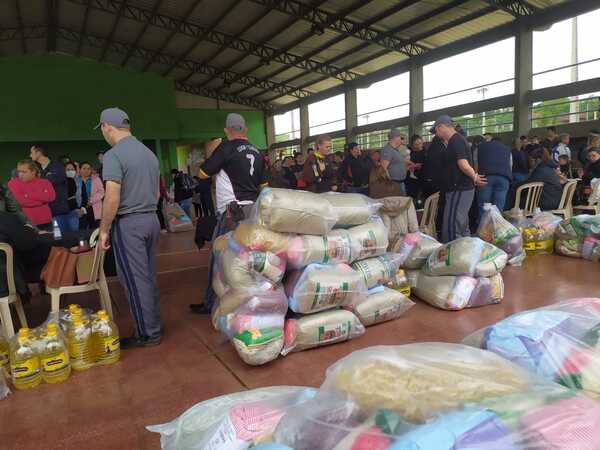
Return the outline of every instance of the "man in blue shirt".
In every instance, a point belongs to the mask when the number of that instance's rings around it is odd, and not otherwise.
[[[505,206],[507,193],[508,193],[512,176],[511,150],[507,147],[497,138],[493,138],[489,141],[485,141],[480,144],[477,151],[477,169],[479,173],[487,178],[487,185],[477,187],[477,199],[480,217],[483,211],[483,205],[486,203],[494,204],[502,212]]]

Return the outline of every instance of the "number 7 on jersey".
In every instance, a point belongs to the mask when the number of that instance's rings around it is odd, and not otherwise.
[[[254,172],[254,168],[255,156],[252,154],[246,154],[246,158],[248,158],[250,162],[250,168],[249,172],[250,176],[253,176]]]

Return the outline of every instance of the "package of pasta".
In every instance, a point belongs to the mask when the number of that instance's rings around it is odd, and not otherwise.
[[[409,233],[403,236],[398,242],[393,251],[400,254],[401,267],[407,269],[413,270],[422,268],[431,254],[442,245],[436,240],[425,233],[417,232],[415,233]]]
[[[433,276],[455,276],[462,275],[478,277],[488,277],[500,273],[504,268],[507,263],[508,257],[504,251],[491,244],[485,242],[478,238],[464,237],[443,245],[435,250],[428,258],[426,263],[423,267],[423,271],[426,275]]]
[[[329,192],[321,195],[332,205],[337,217],[336,227],[347,227],[364,224],[368,222],[370,217],[376,214],[383,204],[381,201],[372,199],[362,194],[348,193]]]
[[[359,350],[341,359],[328,369],[325,380],[314,397],[306,402],[289,409],[279,422],[272,438],[273,443],[296,450],[368,449],[373,450],[446,450],[471,449],[483,450],[598,449],[597,429],[600,419],[600,404],[559,385],[537,378],[516,365],[492,353],[462,345],[443,343],[418,343],[398,346],[379,346]]]
[[[384,285],[393,281],[400,265],[400,255],[396,253],[385,253],[383,255],[358,261],[352,264],[352,268],[359,272],[363,275],[367,288],[370,289],[378,285]]]
[[[328,265],[312,264],[304,269],[290,272],[284,282],[285,291],[289,300],[289,308],[296,313],[306,314],[336,307],[346,303],[358,304],[366,299],[367,289],[362,274],[345,264]]]
[[[504,294],[504,285],[501,275],[497,274],[489,278],[483,277],[476,278],[468,276],[429,276],[419,271],[408,271],[407,274],[413,295],[435,307],[447,310],[459,310],[499,303],[502,299]]]
[[[307,387],[285,386],[275,386],[250,390],[244,390],[203,401],[191,407],[171,422],[145,427],[152,432],[159,433],[162,450],[204,449],[219,450],[247,449],[271,439],[272,434],[281,418],[290,407],[300,404],[314,396],[315,390]]]
[[[270,230],[283,233],[291,233],[321,235],[327,234],[333,228],[337,221],[337,215],[334,209],[324,196],[306,191],[274,188],[264,188],[253,207],[250,222],[263,226]]]
[[[299,235],[290,238],[287,254],[288,263],[290,268],[300,269],[311,264],[333,264],[344,263],[348,264],[352,262],[352,244],[349,232],[345,230],[335,230],[323,236]]]
[[[272,252],[270,253],[278,254],[287,252],[289,243],[289,235],[272,231],[262,226],[245,222],[239,224],[233,232],[232,236],[236,243],[253,251]]]
[[[508,256],[508,263],[512,265],[520,265],[523,261],[525,257],[525,252],[523,249],[523,242],[521,232],[518,228],[506,220],[495,205],[487,203],[483,206],[483,212],[477,232],[477,236],[484,241],[492,244],[506,252]]]
[[[367,299],[355,306],[351,304],[343,306],[344,308],[353,311],[365,327],[396,319],[410,309],[415,304],[411,300],[401,293],[394,289],[383,286],[379,286],[370,290]]]
[[[312,348],[346,341],[360,336],[365,333],[365,328],[358,318],[351,311],[340,309],[335,309],[312,314],[289,318],[285,322],[285,334],[283,350],[281,352],[284,356],[291,352],[297,352]]]
[[[515,314],[493,325],[478,331],[465,339],[465,343],[491,351],[546,379],[583,392],[589,396],[600,399],[600,298],[581,298],[562,302],[552,305]]]

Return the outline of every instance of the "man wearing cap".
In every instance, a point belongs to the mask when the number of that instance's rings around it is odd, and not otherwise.
[[[118,108],[110,108],[102,111],[99,125],[95,128],[100,128],[105,140],[112,148],[103,156],[103,178],[106,184],[100,228],[100,243],[106,251],[112,242],[120,281],[127,289],[129,304],[135,324],[135,335],[121,340],[121,347],[126,348],[156,345],[160,343],[162,334],[162,324],[160,308],[160,297],[157,283],[155,258],[156,246],[160,233],[160,224],[156,213],[159,194],[159,163],[153,152],[131,134],[129,116]]]
[[[260,151],[248,141],[248,130],[244,119],[240,114],[230,113],[227,117],[224,132],[228,140],[221,143],[201,166],[198,175],[200,179],[206,179],[216,175],[216,194],[217,222],[213,234],[213,242],[220,236],[235,228],[239,222],[248,214],[251,206],[256,200],[262,186],[266,186],[266,170],[264,158]],[[191,311],[202,314],[210,313],[216,297],[215,293],[212,287],[213,261],[212,251],[209,256],[209,265],[208,284],[203,304],[190,304]]]
[[[445,115],[439,117],[435,122],[431,131],[442,140],[446,147],[443,156],[443,170],[444,178],[443,193],[445,197],[442,227],[442,242],[446,243],[465,236],[470,236],[469,219],[469,211],[473,202],[475,193],[475,186],[484,186],[486,182],[485,178],[478,175],[473,168],[472,156],[471,151],[465,138],[456,132],[452,119]]]
[[[381,160],[381,165],[386,171],[391,180],[399,184],[402,192],[406,194],[405,183],[408,170],[412,170],[416,167],[410,160],[410,152],[406,145],[406,138],[399,128],[392,128],[388,134],[389,142],[380,152]]]

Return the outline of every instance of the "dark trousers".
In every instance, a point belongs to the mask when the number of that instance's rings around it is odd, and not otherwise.
[[[161,230],[166,229],[167,229],[163,212],[164,202],[164,197],[161,196],[158,201],[157,208],[157,214]]]
[[[458,191],[446,192],[445,196],[445,200],[442,229],[442,242],[446,243],[462,237],[466,237],[471,235],[470,230],[469,212],[473,203],[475,193],[475,189],[464,191]]]
[[[156,264],[156,247],[160,234],[160,226],[156,214],[152,213],[127,214],[116,218],[111,231],[111,239],[117,265],[117,271],[120,281],[127,291],[130,308],[135,325],[136,335],[142,338],[158,338],[162,333],[162,324],[160,306],[160,296],[157,283]]]
[[[201,192],[201,200],[202,214],[204,217],[213,216],[215,215],[214,204],[213,205],[212,195],[210,191],[206,192]]]

